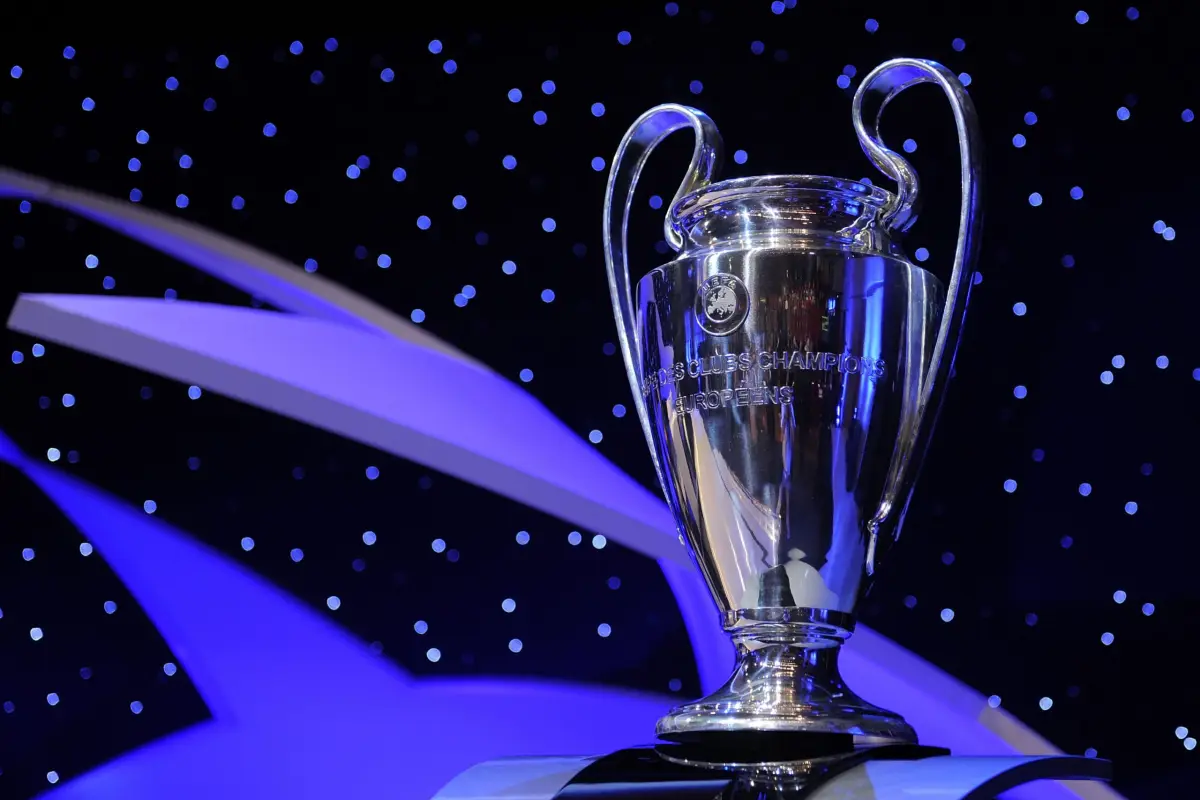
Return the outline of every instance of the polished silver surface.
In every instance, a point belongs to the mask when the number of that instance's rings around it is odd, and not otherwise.
[[[852,125],[867,156],[899,186],[895,192],[854,181],[810,175],[767,176],[710,183],[719,167],[722,144],[716,125],[700,111],[677,105],[662,105],[639,117],[622,141],[610,173],[604,221],[606,263],[618,333],[639,416],[667,501],[739,651],[738,667],[729,682],[711,696],[677,708],[657,723],[659,736],[676,740],[713,732],[780,731],[851,735],[861,745],[917,741],[915,733],[900,716],[873,706],[849,691],[837,672],[838,647],[853,632],[855,604],[898,535],[957,347],[979,237],[980,139],[972,102],[953,74],[935,62],[897,58],[867,74],[852,102]],[[961,155],[960,234],[948,283],[908,261],[895,237],[914,223],[920,187],[914,169],[878,137],[878,116],[895,95],[918,82],[940,85],[954,109]],[[691,165],[665,219],[665,237],[679,256],[632,283],[626,253],[626,226],[634,189],[647,156],[664,137],[686,127],[697,136]]]

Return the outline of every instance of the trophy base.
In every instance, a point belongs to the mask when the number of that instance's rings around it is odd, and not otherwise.
[[[793,636],[779,636],[782,626],[770,625],[770,641],[754,638],[753,627],[736,630],[739,662],[729,682],[707,697],[678,707],[657,722],[657,737],[667,741],[701,745],[733,755],[738,751],[762,753],[761,746],[770,741],[792,750],[810,751],[813,755],[843,752],[856,748],[918,743],[916,732],[900,715],[873,705],[854,694],[843,682],[836,664],[843,636],[813,636],[807,626],[795,626]]]

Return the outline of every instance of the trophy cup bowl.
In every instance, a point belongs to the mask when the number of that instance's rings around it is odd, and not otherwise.
[[[635,402],[666,499],[737,650],[737,666],[729,682],[707,697],[678,707],[657,722],[658,736],[675,742],[749,742],[799,733],[807,743],[864,746],[916,742],[916,734],[901,716],[868,703],[848,689],[837,670],[838,649],[854,630],[856,605],[897,537],[957,348],[979,236],[980,138],[972,103],[956,76],[937,63],[914,59],[889,60],[865,77],[852,102],[852,122],[864,151],[878,168],[898,183],[895,193],[863,182],[808,175],[770,176],[711,182],[720,162],[721,140],[713,121],[696,109],[666,104],[646,113],[629,129],[612,164],[605,210],[606,261],[618,333]],[[918,82],[940,85],[953,107],[961,154],[962,206],[954,264],[947,283],[907,259],[895,238],[914,223],[919,186],[914,169],[879,139],[878,116],[895,95]],[[626,230],[632,194],[647,156],[664,137],[685,127],[697,135],[692,163],[664,221],[665,238],[679,256],[632,282],[626,257]],[[874,106],[876,123],[869,130],[863,123],[864,104]]]

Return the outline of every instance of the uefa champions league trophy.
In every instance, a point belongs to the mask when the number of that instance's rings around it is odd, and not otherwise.
[[[638,413],[667,502],[714,598],[739,656],[728,683],[706,698],[677,707],[657,723],[659,737],[678,742],[748,741],[804,733],[803,741],[865,746],[916,742],[916,734],[900,715],[865,702],[844,684],[837,667],[839,648],[855,628],[855,605],[898,535],[949,376],[965,312],[980,233],[981,139],[972,102],[953,72],[932,61],[903,58],[886,62],[866,76],[852,100],[852,123],[862,148],[875,166],[898,184],[895,192],[852,180],[806,175],[764,176],[714,182],[723,144],[715,125],[703,112],[680,105],[661,105],[643,114],[627,132],[612,163],[605,202],[604,237],[609,286],[623,354]],[[910,261],[895,240],[915,222],[920,183],[909,162],[881,142],[878,119],[886,105],[905,89],[924,82],[939,85],[952,105],[961,157],[959,235],[948,285]],[[686,127],[696,134],[692,162],[665,218],[664,235],[678,257],[631,280],[626,249],[627,218],[637,180],[652,149],[669,134]]]

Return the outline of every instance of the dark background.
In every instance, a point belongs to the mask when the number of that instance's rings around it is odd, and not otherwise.
[[[167,210],[316,269],[405,315],[420,307],[426,328],[516,381],[522,368],[535,374],[525,387],[582,436],[600,429],[602,453],[650,487],[655,480],[635,417],[611,412],[629,399],[604,283],[599,217],[607,165],[626,126],[650,105],[673,100],[705,109],[725,134],[730,176],[799,171],[880,180],[852,136],[848,102],[859,79],[881,60],[900,55],[934,58],[967,75],[987,139],[987,216],[980,272],[954,382],[896,556],[863,609],[866,622],[987,694],[1069,753],[1094,752],[1117,761],[1117,787],[1131,798],[1184,797],[1200,777],[1200,754],[1175,734],[1180,725],[1200,731],[1195,661],[1197,586],[1196,448],[1200,443],[1200,337],[1196,336],[1195,153],[1200,108],[1192,13],[1179,3],[1086,3],[1087,24],[1076,21],[1077,5],[798,4],[779,13],[755,3],[614,4],[608,11],[484,12],[456,5],[395,25],[331,11],[321,28],[115,33],[12,24],[0,36],[0,162],[45,177]],[[0,371],[0,428],[35,457],[59,447],[62,468],[157,513],[319,607],[335,592],[345,601],[335,618],[414,672],[543,675],[694,696],[700,692],[684,628],[656,565],[618,546],[569,545],[571,526],[459,481],[210,393],[190,401],[186,386],[52,345],[35,358],[32,339],[5,330]],[[183,674],[163,676],[172,654],[99,555],[79,557],[79,534],[17,471],[0,465],[0,702],[0,797],[26,797],[45,788],[48,768],[67,778],[209,714]],[[0,202],[0,315],[20,292],[116,293],[246,305],[257,301],[144,247],[49,207]],[[938,91],[923,86],[890,108],[883,136],[894,146],[913,138],[926,209],[905,246],[930,250],[927,268],[947,277],[957,214],[957,156],[950,113]],[[646,269],[667,259],[651,194],[671,198],[691,144],[678,136],[651,161],[634,221],[634,261]],[[61,634],[34,644],[22,619],[34,613]],[[371,163],[352,181],[346,169],[364,154]],[[478,294],[461,308],[453,300],[469,284]],[[848,64],[856,75],[845,90],[835,83]],[[1152,229],[1160,219],[1176,233],[1170,242]],[[503,613],[500,598],[517,598],[517,613]],[[413,377],[436,396],[436,378]]]

